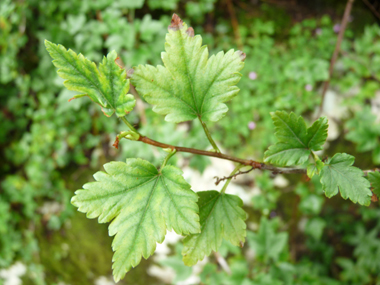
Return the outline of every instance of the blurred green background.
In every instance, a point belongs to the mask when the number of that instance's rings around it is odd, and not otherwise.
[[[107,226],[87,219],[70,204],[70,198],[106,161],[140,157],[159,165],[163,158],[162,151],[138,142],[122,142],[119,151],[111,147],[116,134],[126,128],[114,117],[106,118],[98,106],[85,99],[68,101],[75,93],[64,89],[43,43],[45,39],[66,46],[98,63],[110,50],[116,50],[127,68],[140,64],[160,64],[167,28],[174,11],[201,35],[213,54],[220,50],[241,49],[247,54],[238,96],[228,104],[229,110],[226,117],[210,127],[214,137],[224,151],[237,156],[262,160],[264,150],[274,141],[273,127],[269,112],[280,110],[292,111],[312,120],[320,103],[322,82],[328,78],[329,62],[335,46],[346,1],[320,0],[310,1],[292,0],[200,0],[196,1],[178,0],[0,0],[0,284],[114,284],[111,277],[112,238],[108,237]],[[245,209],[249,214],[247,242],[242,250],[224,242],[219,253],[191,268],[184,266],[181,260],[181,245],[172,233],[168,242],[159,247],[158,254],[133,269],[120,284],[253,284],[262,285],[295,284],[380,284],[380,203],[374,202],[369,208],[356,205],[339,197],[326,199],[318,180],[309,181],[297,175],[285,176],[256,172],[233,181],[231,191],[243,197]],[[354,4],[323,110],[330,123],[328,142],[323,154],[330,155],[340,151],[357,156],[355,165],[365,170],[380,166],[380,32],[379,21],[362,1],[356,0]],[[138,99],[137,108],[130,115],[131,120],[142,133],[154,139],[167,143],[205,149],[209,146],[202,129],[195,121],[176,125],[165,122],[142,99]],[[176,161],[195,190],[206,190],[214,184],[213,176],[229,175],[231,165],[182,153]]]

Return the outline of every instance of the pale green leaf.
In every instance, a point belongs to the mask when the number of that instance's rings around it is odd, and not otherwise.
[[[126,163],[120,162],[112,162],[104,165],[106,172],[98,172],[94,175],[96,182],[87,183],[83,186],[84,190],[77,190],[71,203],[77,207],[79,211],[87,213],[88,218],[98,218],[100,223],[112,222],[109,227],[109,235],[116,235],[111,246],[115,252],[113,259],[113,273],[115,281],[120,280],[131,268],[139,264],[141,257],[147,258],[155,252],[156,242],[162,243],[167,230],[173,230],[179,234],[186,235],[200,232],[197,199],[197,195],[191,190],[189,185],[181,175],[181,170],[173,166],[165,166],[160,172],[149,162],[139,159],[128,159]]]
[[[136,89],[150,104],[154,105],[153,111],[166,116],[166,121],[180,122],[194,119],[198,117],[202,120],[216,121],[222,118],[229,108],[223,103],[230,100],[238,94],[239,89],[236,85],[242,76],[238,72],[243,68],[245,55],[241,52],[231,50],[226,53],[221,52],[209,58],[208,48],[202,45],[202,39],[200,35],[194,36],[194,31],[181,21],[178,16],[174,15],[169,31],[166,37],[165,51],[161,55],[164,66],[140,65],[136,67],[131,80]]]
[[[234,245],[242,247],[244,243],[246,234],[246,228],[245,219],[248,217],[242,208],[243,204],[241,199],[235,195],[231,195],[212,190],[206,191],[198,192],[199,198],[199,212],[201,228],[201,232],[187,236],[184,240],[184,247],[182,252],[183,260],[186,265],[191,266],[195,264],[206,256],[210,255],[211,251],[217,251],[221,245],[223,238],[229,241]]]
[[[363,171],[357,168],[352,166],[355,159],[353,156],[343,153],[336,153],[334,157],[328,160],[322,169],[320,174],[322,186],[326,196],[330,198],[335,195],[340,191],[341,196],[345,199],[349,198],[352,202],[364,205],[369,205],[371,200],[372,193],[369,188],[370,184],[368,180],[363,177]]]
[[[324,167],[324,163],[320,160],[318,160],[313,163],[309,164],[307,167],[307,175],[310,179],[311,178],[316,174],[319,174],[323,167]]]
[[[58,69],[57,73],[65,80],[64,85],[70,90],[82,93],[73,97],[76,98],[87,96],[93,101],[101,106],[103,111],[106,116],[111,116],[115,111],[117,116],[122,117],[129,113],[135,107],[135,100],[132,94],[126,94],[129,90],[129,80],[126,79],[126,71],[118,66],[115,62],[117,58],[117,54],[114,50],[108,54],[99,65],[99,70],[95,63],[90,61],[81,54],[77,55],[73,50],[67,50],[61,45],[57,45],[45,40],[46,48],[53,59],[53,63]]]
[[[376,171],[377,172],[369,172],[368,174],[368,178],[370,182],[373,189],[373,191],[379,198],[380,196],[380,172]]]
[[[264,161],[284,166],[303,164],[308,158],[312,151],[321,150],[324,143],[327,137],[327,133],[328,123],[326,118],[322,117],[315,121],[311,127],[307,128],[306,124],[303,118],[293,113],[288,114],[284,111],[278,111],[271,114],[275,127],[275,135],[278,141],[277,143],[269,147],[269,148],[265,153],[265,157]]]

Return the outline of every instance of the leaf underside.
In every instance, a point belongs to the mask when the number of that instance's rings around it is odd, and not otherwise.
[[[368,178],[370,182],[373,189],[373,191],[379,198],[380,196],[380,172],[376,171],[377,172],[368,173]]]
[[[284,111],[277,111],[271,114],[275,127],[275,135],[278,141],[277,143],[269,147],[269,148],[265,153],[264,161],[267,162],[283,166],[298,165],[302,164],[307,161],[308,158],[312,151],[320,151],[327,138],[327,133],[328,123],[327,118],[322,117],[315,121],[311,127],[307,128],[306,124],[303,118],[293,113],[288,114]]]
[[[230,100],[238,94],[239,89],[236,85],[242,76],[238,72],[243,68],[245,55],[240,51],[229,50],[226,54],[221,52],[209,58],[208,48],[202,45],[202,39],[200,35],[195,36],[192,27],[188,28],[177,15],[173,15],[172,26],[169,26],[169,32],[166,36],[165,51],[161,55],[164,66],[139,65],[135,70],[132,76],[131,81],[140,95],[144,96],[147,102],[154,105],[153,111],[166,116],[165,120],[173,122],[181,122],[199,118],[206,121],[216,121],[222,118],[229,108],[223,103]]]
[[[241,199],[234,195],[229,195],[212,190],[208,191],[196,192],[199,196],[199,212],[201,228],[201,232],[196,234],[191,234],[184,239],[184,247],[182,251],[183,260],[186,265],[191,266],[195,264],[206,256],[210,255],[211,251],[217,251],[221,245],[223,238],[229,241],[233,244],[242,247],[244,243],[246,235],[246,225],[244,221],[248,217],[242,207],[243,204]]]
[[[94,176],[96,182],[91,182],[84,185],[84,190],[77,190],[72,200],[72,204],[77,207],[79,211],[87,213],[88,218],[98,218],[99,223],[111,222],[109,229],[110,236],[115,235],[112,245],[114,251],[113,262],[113,274],[116,282],[123,278],[129,270],[139,264],[141,257],[147,258],[155,252],[156,242],[162,243],[167,230],[173,230],[180,235],[186,235],[200,232],[197,199],[197,195],[191,190],[189,185],[181,175],[183,171],[173,166],[165,166],[160,172],[149,162],[139,159],[127,159],[126,163],[122,162],[111,162],[104,165],[105,172],[97,172]]]
[[[348,198],[355,203],[368,206],[370,204],[372,193],[369,188],[370,184],[368,180],[363,177],[363,171],[357,168],[352,166],[355,159],[353,156],[343,153],[337,153],[325,164],[320,174],[322,186],[326,196],[330,198],[339,192],[344,199]]]
[[[74,51],[68,50],[61,45],[57,45],[45,40],[45,44],[50,56],[54,59],[53,63],[58,69],[57,73],[61,78],[65,79],[64,84],[67,89],[74,91],[80,92],[80,94],[74,96],[74,98],[79,98],[87,95],[93,101],[101,106],[103,113],[107,116],[111,116],[114,112],[119,117],[124,116],[134,109],[135,103],[133,95],[127,93],[129,90],[129,80],[126,79],[126,71],[118,66],[115,62],[117,58],[117,54],[114,50],[108,54],[99,65],[99,70],[95,63],[90,61],[81,54],[77,55]]]

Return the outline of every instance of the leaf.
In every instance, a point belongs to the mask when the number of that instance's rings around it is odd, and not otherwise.
[[[321,150],[324,143],[326,141],[328,124],[327,118],[322,117],[315,121],[311,127],[307,128],[304,120],[301,116],[297,116],[293,112],[289,114],[284,111],[277,111],[271,114],[275,127],[275,135],[278,141],[277,143],[269,147],[269,148],[265,153],[264,161],[284,166],[303,164],[308,158],[312,151],[316,151]]]
[[[247,238],[249,244],[255,252],[258,257],[265,261],[272,259],[276,262],[279,258],[280,254],[286,246],[288,239],[288,233],[284,232],[277,234],[275,230],[276,226],[275,224],[275,220],[268,220],[264,215],[261,219],[259,229],[257,233],[249,232]]]
[[[346,122],[345,126],[349,130],[346,135],[346,139],[353,142],[357,144],[356,149],[357,151],[362,152],[370,151],[374,149],[379,145],[380,129],[380,125],[376,123],[376,117],[371,111],[371,107],[365,107],[364,109],[356,113],[355,112],[355,117]]]
[[[126,71],[118,66],[115,62],[117,58],[117,54],[114,50],[108,54],[99,65],[99,70],[95,63],[90,61],[81,54],[77,55],[73,50],[67,50],[61,45],[57,45],[45,40],[46,48],[53,59],[53,63],[58,69],[57,73],[61,78],[65,79],[64,84],[67,89],[74,91],[81,92],[81,94],[75,95],[72,99],[87,96],[93,101],[101,106],[103,112],[106,116],[110,116],[115,112],[118,117],[126,116],[135,106],[135,100],[132,94],[126,94],[129,90],[129,80],[126,79]]]
[[[352,166],[355,159],[353,156],[343,153],[336,153],[334,157],[328,160],[322,170],[320,176],[323,190],[325,191],[325,195],[330,198],[338,193],[338,189],[341,195],[344,199],[348,198],[355,203],[368,206],[370,204],[372,193],[369,188],[370,184],[368,180],[363,177],[363,171],[357,168]]]
[[[374,192],[376,196],[380,197],[380,172],[376,171],[377,172],[369,172],[368,174],[368,178],[370,182],[373,189],[373,194]]]
[[[307,168],[307,175],[310,179],[311,178],[316,174],[319,174],[323,167],[324,167],[324,163],[320,160],[316,160],[315,162],[308,165]]]
[[[140,95],[144,96],[147,102],[154,105],[153,111],[166,116],[165,120],[177,123],[198,118],[210,121],[217,121],[223,117],[228,109],[224,102],[231,100],[240,91],[236,86],[242,76],[238,72],[243,68],[245,55],[240,51],[229,50],[225,55],[222,51],[208,58],[208,50],[206,46],[202,46],[202,39],[200,35],[194,36],[194,30],[186,25],[175,13],[169,28],[169,32],[166,36],[165,51],[161,55],[164,66],[139,65],[135,70],[132,76],[131,81]]]
[[[206,256],[210,255],[211,251],[217,251],[221,245],[223,238],[229,241],[234,245],[242,247],[244,243],[246,234],[246,227],[245,220],[248,216],[242,208],[243,203],[239,197],[212,190],[199,192],[198,191],[199,201],[198,201],[200,212],[199,212],[201,228],[201,232],[187,236],[184,240],[184,247],[182,253],[184,263],[189,266],[196,264],[198,260],[202,260]]]
[[[88,218],[98,218],[99,223],[112,222],[109,227],[109,236],[116,235],[111,246],[115,252],[113,259],[113,274],[116,282],[123,278],[129,270],[139,264],[141,257],[147,258],[155,252],[156,242],[162,243],[167,230],[173,229],[176,233],[184,235],[200,232],[197,199],[197,195],[190,189],[190,185],[183,179],[181,170],[173,166],[165,166],[160,172],[150,163],[141,159],[127,159],[126,163],[120,162],[112,162],[104,165],[106,172],[97,172],[94,176],[96,182],[87,183],[83,186],[84,190],[77,190],[72,200],[72,204],[77,207],[79,211],[87,213]]]

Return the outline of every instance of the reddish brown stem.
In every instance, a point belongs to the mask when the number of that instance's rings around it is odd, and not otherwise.
[[[243,50],[243,46],[241,37],[239,29],[239,25],[236,17],[232,0],[226,0],[227,4],[227,7],[231,18],[231,22],[235,38],[236,42],[237,45],[240,50]]]
[[[175,149],[179,152],[184,152],[196,154],[206,156],[215,157],[240,163],[240,164],[252,166],[252,167],[257,169],[261,169],[262,165],[263,164],[252,160],[238,158],[228,155],[211,151],[207,151],[196,149],[171,145],[163,143],[156,141],[144,136],[140,136],[139,141],[141,141],[147,144],[148,144],[162,148],[168,148]]]
[[[320,117],[321,113],[322,113],[325,96],[332,76],[334,66],[338,57],[340,50],[341,43],[343,39],[344,33],[346,29],[349,18],[354,0],[348,0],[346,6],[343,17],[341,23],[339,32],[336,45],[331,60],[329,68],[329,75],[328,79],[324,82],[323,86],[322,95],[319,111],[317,117]]]
[[[292,168],[285,168],[277,167],[252,160],[239,158],[235,157],[225,154],[211,151],[207,151],[191,148],[170,145],[153,140],[145,136],[140,136],[138,141],[158,147],[163,148],[169,148],[174,149],[178,152],[185,152],[200,155],[214,157],[235,162],[239,163],[243,165],[252,166],[253,169],[258,169],[267,170],[271,171],[276,174],[306,174],[306,169]]]

